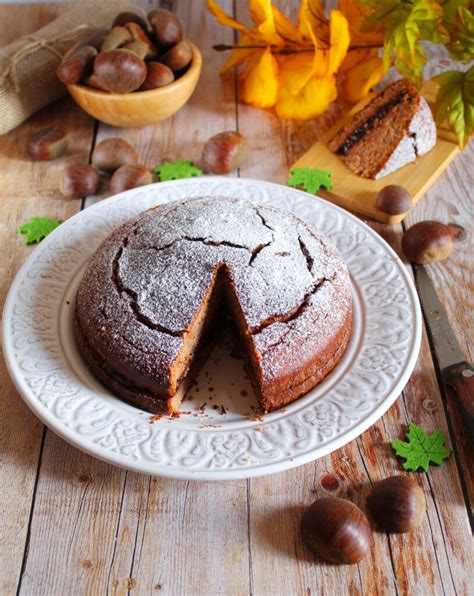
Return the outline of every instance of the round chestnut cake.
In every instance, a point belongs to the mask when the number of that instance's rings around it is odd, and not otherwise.
[[[336,365],[344,353],[351,334],[352,302],[348,271],[337,251],[323,234],[286,211],[236,198],[200,198],[158,206],[146,211],[115,230],[100,246],[87,268],[77,293],[75,323],[75,334],[80,351],[93,374],[116,395],[130,403],[153,413],[176,413],[189,384],[209,350],[213,328],[220,327],[225,310],[230,315],[246,356],[247,368],[263,410],[267,412],[290,403],[317,385]]]

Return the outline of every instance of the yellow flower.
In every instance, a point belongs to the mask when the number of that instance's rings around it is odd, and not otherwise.
[[[222,70],[223,73],[236,66],[241,67],[239,74],[240,98],[246,103],[262,108],[274,107],[280,118],[310,119],[323,113],[337,96],[336,74],[342,70],[345,74],[343,89],[347,97],[354,98],[364,93],[382,76],[382,67],[375,55],[356,49],[354,60],[348,53],[354,23],[359,25],[365,14],[363,10],[354,6],[351,0],[342,0],[340,10],[332,10],[328,19],[325,15],[321,0],[301,0],[297,24],[292,23],[283,13],[273,6],[271,0],[248,0],[252,26],[246,26],[225,13],[215,0],[207,0],[209,9],[219,23],[231,27],[240,33],[240,38],[236,46],[231,46],[232,51]],[[216,46],[216,49],[230,49],[229,46]]]

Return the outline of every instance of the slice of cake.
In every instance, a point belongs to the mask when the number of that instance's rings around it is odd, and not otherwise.
[[[402,167],[431,150],[436,143],[436,128],[429,106],[413,84],[404,78],[388,86],[365,107],[354,116],[353,120],[339,131],[330,141],[329,148],[355,173],[363,177],[378,179]]]

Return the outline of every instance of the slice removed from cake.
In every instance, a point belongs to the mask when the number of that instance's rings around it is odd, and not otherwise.
[[[405,78],[388,86],[355,116],[350,123],[343,127],[330,141],[329,148],[356,174],[366,178],[378,179],[402,167],[431,150],[436,143],[436,128],[429,106],[414,85]]]

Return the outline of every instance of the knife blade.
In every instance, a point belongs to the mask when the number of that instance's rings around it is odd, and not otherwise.
[[[440,368],[442,381],[454,394],[460,407],[461,414],[466,426],[470,439],[474,444],[474,368],[466,360],[454,333],[445,310],[440,301],[434,286],[424,266],[420,265],[414,265],[415,281],[423,312],[428,329],[436,354]]]

